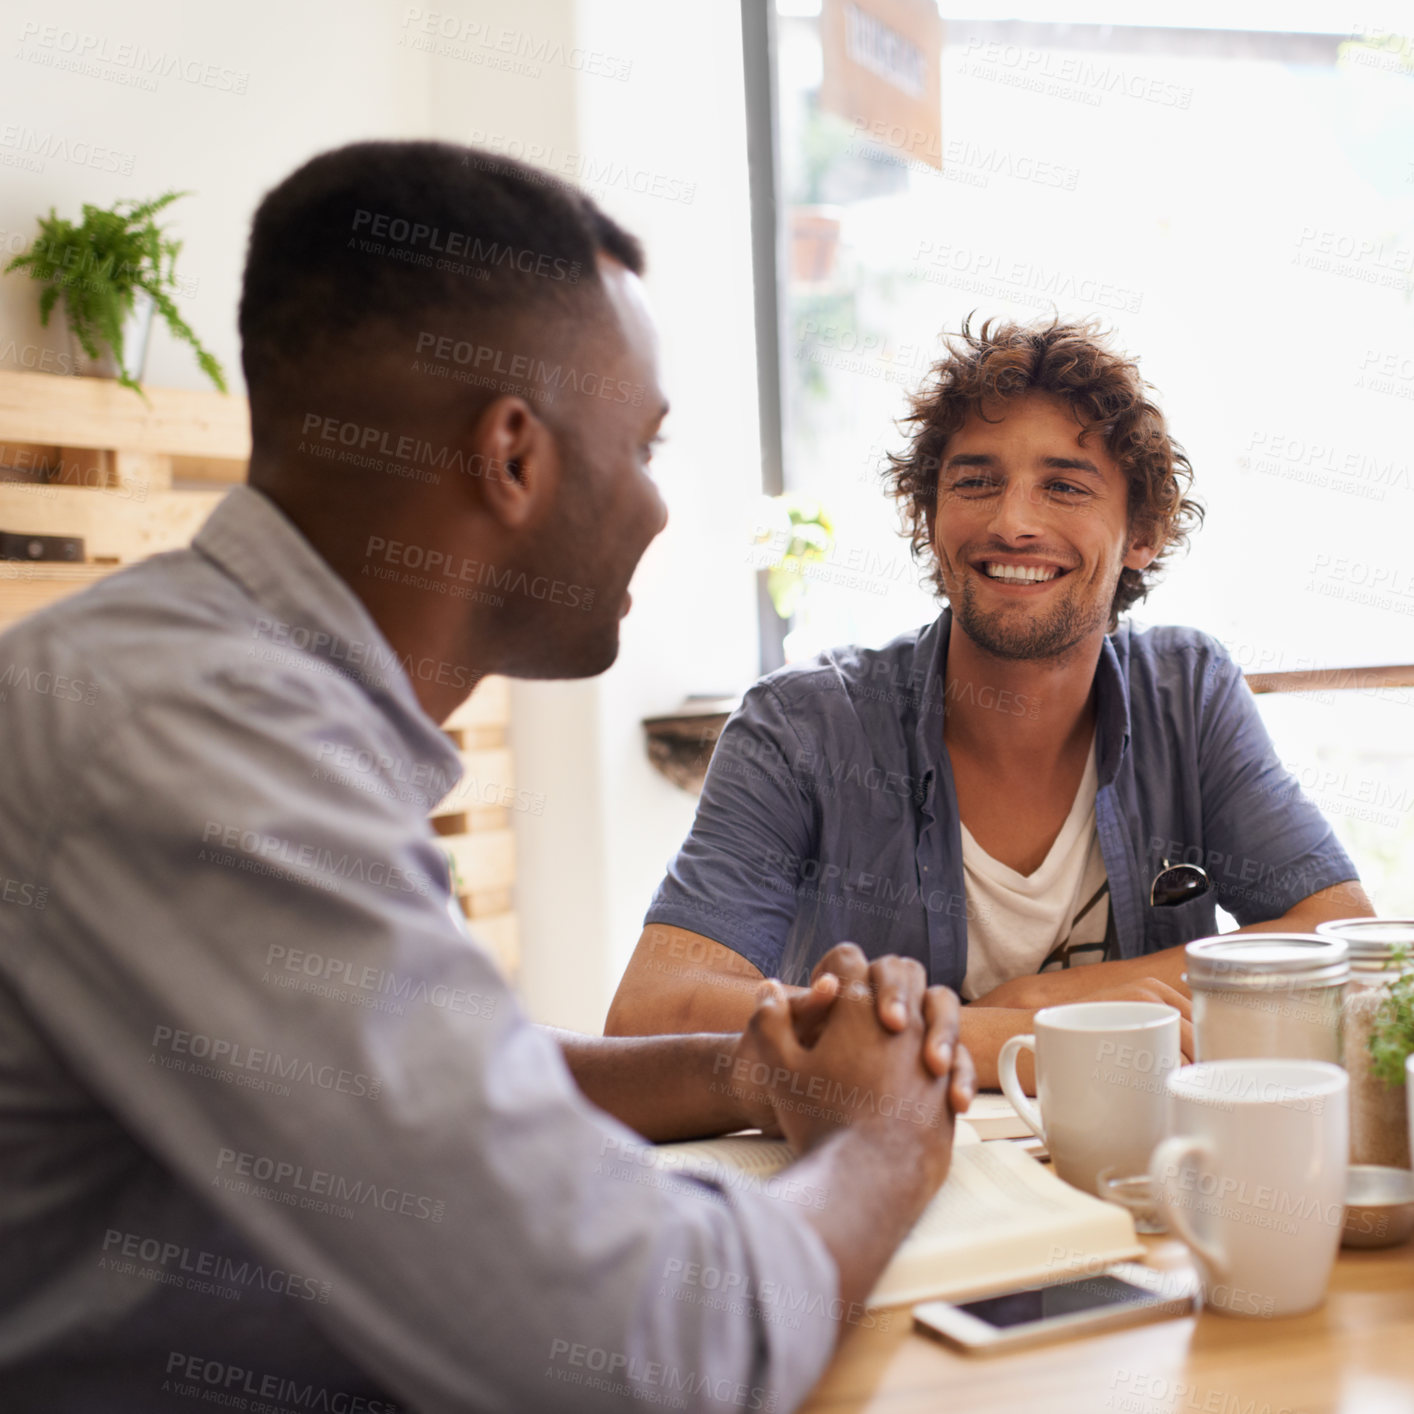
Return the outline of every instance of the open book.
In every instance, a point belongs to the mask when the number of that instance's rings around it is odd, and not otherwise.
[[[1032,1138],[1032,1131],[1004,1094],[984,1091],[976,1094],[966,1114],[966,1121],[982,1140]]]
[[[870,1296],[870,1306],[909,1304],[927,1299],[968,1297],[1019,1284],[1051,1281],[1142,1255],[1129,1211],[1074,1189],[1008,1141],[985,1143],[960,1119],[949,1176],[896,1253]],[[655,1154],[660,1167],[709,1177],[747,1174],[770,1191],[769,1179],[792,1162],[792,1153],[785,1143],[752,1135],[658,1146]]]

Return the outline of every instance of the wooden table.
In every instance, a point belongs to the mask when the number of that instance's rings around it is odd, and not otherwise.
[[[888,1329],[850,1331],[804,1411],[884,1411],[891,1414],[1329,1414],[1414,1414],[1414,1243],[1379,1251],[1340,1250],[1326,1304],[1312,1314],[1266,1321],[1206,1314],[1049,1344],[1006,1356],[964,1356],[932,1338],[914,1333],[909,1308],[890,1310]],[[1173,1238],[1147,1238],[1147,1264],[1166,1270],[1188,1266],[1187,1250]]]

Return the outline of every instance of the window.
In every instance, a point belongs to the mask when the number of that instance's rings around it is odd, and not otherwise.
[[[1414,339],[1414,38],[1374,24],[1349,28],[1349,15],[1303,15],[1308,31],[942,19],[940,137],[841,116],[821,100],[826,62],[822,31],[837,0],[778,0],[777,69],[782,258],[782,415],[785,488],[821,498],[836,527],[834,551],[816,570],[786,645],[792,659],[845,640],[878,644],[937,613],[905,546],[880,476],[885,451],[903,445],[896,423],[939,350],[939,336],[970,314],[1098,316],[1139,363],[1194,464],[1209,521],[1135,618],[1196,624],[1223,641],[1247,672],[1414,661],[1414,560],[1406,548],[1414,505]],[[1414,870],[1400,871],[1414,844],[1413,690],[1261,698],[1279,748],[1353,853],[1382,911],[1414,913]],[[909,54],[856,18],[852,41],[907,78]]]

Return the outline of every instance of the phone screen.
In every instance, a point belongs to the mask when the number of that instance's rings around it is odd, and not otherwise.
[[[999,1296],[961,1304],[957,1308],[997,1329],[1006,1329],[1096,1309],[1121,1305],[1152,1303],[1160,1299],[1154,1293],[1110,1275],[1098,1274],[1094,1276],[1048,1286],[1024,1289]]]

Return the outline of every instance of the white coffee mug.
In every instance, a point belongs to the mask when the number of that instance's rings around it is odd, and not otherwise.
[[[1180,1014],[1176,1008],[1158,1003],[1107,1001],[1051,1006],[1035,1012],[1033,1033],[1009,1038],[997,1060],[1002,1089],[1025,1122],[1046,1144],[1056,1174],[1073,1185],[1095,1195],[1099,1171],[1116,1166],[1125,1174],[1146,1173],[1152,1151],[1166,1132],[1165,1079],[1180,1065]],[[1039,1108],[1023,1093],[1015,1070],[1021,1049],[1035,1052]]]
[[[1330,1062],[1268,1059],[1231,1059],[1186,1066],[1168,1078],[1172,1135],[1156,1148],[1151,1167],[1153,1186],[1171,1227],[1192,1250],[1202,1278],[1205,1304],[1232,1315],[1281,1316],[1309,1311],[1322,1303],[1342,1234],[1348,1157],[1348,1074]]]

